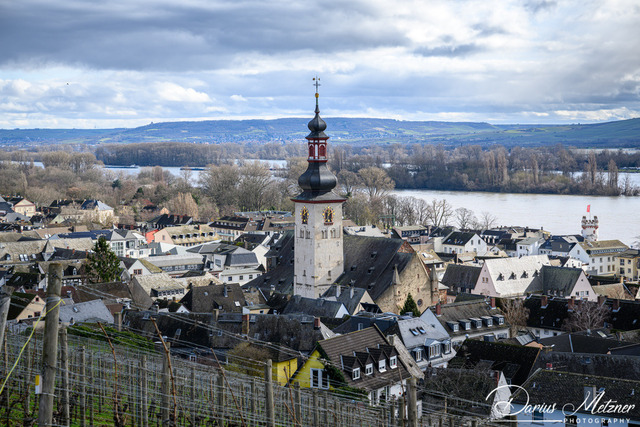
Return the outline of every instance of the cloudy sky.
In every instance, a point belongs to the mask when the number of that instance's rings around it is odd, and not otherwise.
[[[412,120],[479,121],[494,123],[585,123],[640,117],[640,2],[636,0],[332,0],[318,1],[280,0],[6,0],[0,1],[0,128],[90,128],[133,127],[159,121],[242,118],[309,117],[313,108],[312,76],[320,75],[322,116],[379,117]]]

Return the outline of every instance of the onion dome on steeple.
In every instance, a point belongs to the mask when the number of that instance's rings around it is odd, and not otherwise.
[[[311,132],[305,139],[312,139],[316,138],[321,139],[328,139],[328,136],[324,132],[327,126],[325,121],[321,118],[319,114],[320,112],[318,103],[318,99],[319,95],[316,92],[316,100],[315,117],[308,123],[308,127]]]
[[[337,181],[335,175],[327,168],[327,141],[329,138],[324,132],[327,126],[325,121],[320,116],[320,112],[318,102],[319,95],[317,91],[319,84],[318,79],[314,78],[316,89],[316,98],[315,117],[307,124],[311,134],[306,136],[308,143],[308,168],[298,179],[299,186],[303,189],[303,193],[292,200],[323,200],[327,199],[338,200],[344,200],[331,191],[336,187]]]

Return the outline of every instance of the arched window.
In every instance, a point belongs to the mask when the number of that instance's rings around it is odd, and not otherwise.
[[[322,158],[326,156],[326,146],[323,144],[319,146],[319,152],[318,156]]]
[[[315,152],[314,147],[313,145],[309,145],[309,157],[311,158],[315,156]]]

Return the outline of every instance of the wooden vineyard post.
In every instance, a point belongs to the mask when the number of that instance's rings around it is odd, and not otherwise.
[[[62,424],[68,426],[70,422],[70,414],[69,383],[69,374],[68,351],[68,346],[67,329],[64,326],[60,328],[61,359],[62,377]]]
[[[275,413],[274,402],[272,372],[272,360],[268,358],[265,368],[265,393],[266,415],[266,425],[269,427],[275,427]]]
[[[45,328],[42,361],[43,368],[42,377],[42,391],[39,402],[38,423],[41,426],[52,425],[55,384],[57,365],[58,329],[60,296],[63,270],[62,265],[57,263],[53,263],[49,265],[48,276],[48,282],[46,302],[46,309]]]

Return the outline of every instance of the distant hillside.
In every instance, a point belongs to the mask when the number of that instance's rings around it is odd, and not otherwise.
[[[327,132],[335,143],[434,143],[448,145],[473,144],[486,145],[499,144],[507,146],[535,146],[561,143],[572,146],[606,148],[640,148],[640,118],[599,124],[545,125],[493,125],[486,123],[460,122],[404,121],[384,119],[350,118],[325,118],[329,125]],[[154,123],[133,129],[56,129],[0,130],[0,146],[29,147],[60,143],[81,144],[156,142],[167,141],[201,143],[300,141],[307,133],[306,124],[310,118],[287,118],[271,120],[218,120],[191,122],[174,122]]]

